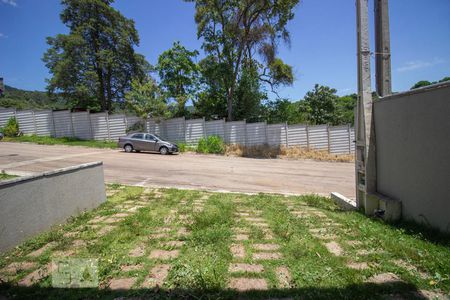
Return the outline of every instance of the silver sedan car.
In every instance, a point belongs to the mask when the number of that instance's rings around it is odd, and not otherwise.
[[[163,155],[175,153],[178,153],[178,146],[175,144],[164,140],[155,134],[143,133],[132,133],[124,137],[120,137],[118,143],[118,148],[123,148],[125,152],[129,152],[136,151],[136,152],[145,151],[158,152]]]

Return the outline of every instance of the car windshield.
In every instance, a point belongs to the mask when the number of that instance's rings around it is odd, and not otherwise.
[[[162,138],[156,134],[151,134],[157,138],[157,139],[162,140]]]

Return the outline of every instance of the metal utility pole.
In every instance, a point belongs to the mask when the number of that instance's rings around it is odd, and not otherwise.
[[[358,207],[364,208],[366,213],[372,214],[377,207],[378,203],[375,203],[369,199],[368,195],[376,191],[376,182],[374,130],[372,115],[372,94],[371,85],[370,62],[371,56],[369,38],[368,17],[368,0],[356,0],[357,14],[357,40],[358,74],[358,96],[356,118],[356,159],[355,169],[356,175],[356,202]]]
[[[390,39],[389,19],[388,0],[375,0],[375,44],[376,52],[375,50],[376,70],[376,87],[378,95],[382,97],[392,94],[391,73],[391,62]]]

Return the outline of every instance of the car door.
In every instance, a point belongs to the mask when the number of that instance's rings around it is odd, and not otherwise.
[[[131,139],[132,139],[133,148],[136,150],[140,151],[145,150],[144,134],[140,133],[139,133],[132,135]]]
[[[146,134],[145,137],[145,145],[146,151],[158,151],[157,146],[157,140],[154,136],[150,134]]]

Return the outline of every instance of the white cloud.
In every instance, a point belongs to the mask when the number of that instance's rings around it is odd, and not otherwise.
[[[16,7],[17,5],[17,4],[16,0],[1,0],[2,3],[10,5]]]
[[[424,68],[426,68],[445,63],[446,61],[442,59],[438,58],[436,58],[430,61],[425,61],[419,60],[407,62],[402,66],[398,68],[397,69],[398,72],[406,72]]]

